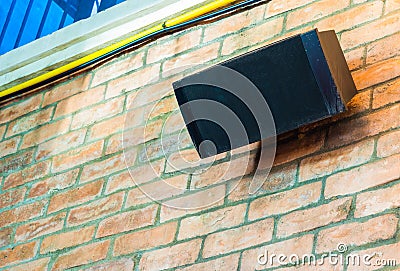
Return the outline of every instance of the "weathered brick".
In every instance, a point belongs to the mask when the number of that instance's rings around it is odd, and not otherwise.
[[[208,42],[222,36],[236,32],[253,24],[257,22],[262,20],[264,14],[265,8],[264,4],[259,6],[251,9],[245,12],[237,14],[216,22],[207,26],[204,31],[204,35],[203,42]]]
[[[284,2],[280,1],[272,1],[267,3],[266,12],[265,16],[267,17],[271,17],[278,14],[295,9],[310,3],[310,1],[306,0],[289,0]]]
[[[158,225],[157,227],[126,234],[116,238],[114,248],[114,255],[116,256],[133,253],[134,252],[147,249],[152,248],[170,243],[174,240],[175,235],[177,226],[177,222],[170,222],[170,223]]]
[[[380,17],[382,13],[383,5],[383,1],[378,0],[373,2],[363,4],[355,7],[322,20],[315,24],[315,27],[321,31],[330,30],[335,30],[336,33],[353,28],[356,26],[366,22],[371,21]],[[330,3],[332,6],[332,1],[328,1],[325,3]],[[346,0],[342,2],[344,8]]]
[[[349,31],[344,32],[341,36],[340,42],[343,49],[346,50],[357,46],[363,44],[376,40],[383,37],[388,36],[398,31],[398,27],[400,19],[397,14],[391,16],[387,16]]]
[[[77,266],[84,265],[82,264],[92,263],[106,258],[108,249],[110,244],[109,240],[103,242],[99,242],[76,248],[64,254],[61,254],[56,260],[53,266],[52,270],[63,270]]]
[[[30,190],[28,194],[28,198],[35,197],[43,195],[69,187],[73,185],[78,177],[79,169],[75,169],[75,170],[68,171],[68,172],[52,176],[42,181],[34,183],[30,189]]]
[[[86,74],[82,76],[66,82],[65,84],[58,84],[54,87],[47,91],[44,96],[43,105],[44,106],[48,105],[66,98],[74,95],[80,92],[84,91],[88,88],[91,78],[91,74]]]
[[[50,201],[48,208],[48,213],[51,213],[83,203],[91,200],[101,193],[101,191],[103,184],[103,180],[98,180],[100,181],[93,182],[73,189],[64,191],[53,196]]]
[[[50,261],[50,258],[41,258],[41,259],[30,261],[27,263],[11,267],[12,268],[7,269],[7,271],[27,271],[25,270],[34,271],[43,271],[47,270],[47,267]]]
[[[152,107],[148,115],[149,116],[145,116],[145,120],[150,120],[150,119],[164,115],[164,114],[179,110],[179,106],[178,104],[175,96],[170,96],[159,101]]]
[[[29,242],[31,243],[22,244],[6,250],[0,251],[0,268],[11,264],[19,263],[19,262],[33,258],[35,254],[37,249],[37,245],[36,242]]]
[[[123,108],[124,102],[125,97],[119,97],[114,99],[110,100],[105,103],[96,105],[88,109],[81,111],[73,116],[71,127],[72,130],[78,129],[82,127],[90,125],[104,119],[117,115],[118,113],[122,112]]]
[[[35,145],[39,144],[57,136],[63,134],[68,131],[71,122],[71,118],[66,118],[55,122],[51,123],[34,130],[24,135],[23,141],[21,147],[22,148],[26,148]]]
[[[363,64],[364,59],[364,55],[365,47],[359,47],[361,48],[354,49],[348,52],[344,53],[345,58],[349,67],[350,71],[360,68]]]
[[[385,14],[387,14],[395,11],[400,9],[400,4],[398,0],[389,0],[385,1]]]
[[[203,257],[206,258],[231,252],[232,251],[239,250],[259,244],[270,241],[271,240],[274,226],[274,219],[266,219],[261,221],[257,222],[237,228],[231,229],[224,231],[211,234],[207,236],[204,243],[203,252]]]
[[[20,171],[13,173],[6,177],[4,183],[3,188],[4,190],[19,186],[29,182],[40,178],[46,176],[49,171],[50,165],[50,161],[43,161],[45,162],[40,162],[31,166],[27,167]]]
[[[249,46],[253,46],[258,43],[267,40],[280,33],[283,27],[283,22],[284,20],[282,16],[278,18],[274,19],[252,28],[235,35],[228,36],[223,42],[222,51],[221,51],[223,55],[228,55],[238,50]]]
[[[41,243],[40,252],[42,254],[59,250],[66,248],[72,247],[83,244],[91,240],[92,240],[95,230],[94,225],[89,227],[83,228],[75,230],[57,234],[55,234],[45,237]]]
[[[0,231],[0,248],[6,246],[10,244],[12,239],[13,228],[9,227],[10,228],[5,228],[1,230]]]
[[[144,51],[140,51],[142,52],[131,54],[127,56],[120,60],[114,61],[102,66],[96,70],[91,84],[92,86],[96,86],[100,84],[130,72],[139,68],[143,66]]]
[[[17,151],[19,142],[20,142],[20,137],[13,137],[13,138],[0,142],[0,158],[14,153]]]
[[[200,249],[201,243],[201,239],[196,239],[191,241],[184,243],[179,244],[169,247],[144,253],[140,261],[139,269],[144,271],[153,270],[160,270],[172,268],[184,265],[193,263],[197,259]],[[186,251],[186,253],[181,253],[182,251]]]
[[[147,58],[146,63],[153,63],[170,57],[195,47],[200,43],[202,29],[195,29],[177,37],[176,36],[168,37],[168,41],[159,41],[154,45],[150,47],[147,54]]]
[[[377,241],[392,238],[396,232],[398,220],[394,214],[390,214],[370,219],[364,222],[355,222],[337,226],[323,230],[318,233],[316,251],[319,253],[336,250],[338,244],[345,244],[349,246],[359,246],[364,244],[373,243]]]
[[[216,58],[217,58],[220,45],[220,43],[216,42],[185,54],[181,55],[178,57],[171,58],[167,60],[163,63],[163,71],[162,75],[166,77],[173,74],[177,72],[177,70],[182,71],[191,68],[196,65],[206,63]]]
[[[268,196],[254,200],[250,204],[248,216],[250,220],[254,220],[263,217],[272,216],[270,215],[285,213],[302,207],[318,201],[321,194],[321,190],[322,186],[320,182],[310,184],[306,185],[287,191],[278,193]]]
[[[119,144],[125,148],[129,148],[141,144],[159,137],[160,133],[161,133],[163,120],[161,119],[154,121],[149,123],[144,126],[140,126],[124,132],[124,138],[122,139],[120,134],[118,139],[120,143]]]
[[[400,40],[400,33],[398,33],[372,43],[367,46],[367,50],[366,61],[367,64],[371,64],[379,61],[393,57],[399,54],[400,49],[400,45],[398,41]]]
[[[0,124],[4,123],[9,122],[14,119],[29,113],[39,108],[42,101],[42,96],[43,95],[39,94],[32,97],[25,99],[25,101],[12,105],[6,108],[2,108],[0,111]]]
[[[26,189],[27,188],[23,187],[18,189],[17,189],[0,194],[0,209],[4,208],[11,205],[14,205],[23,200],[25,195]]]
[[[279,255],[285,255],[288,257],[291,255],[298,255],[311,254],[312,250],[313,242],[313,235],[309,234],[301,237],[289,239],[284,241],[279,242],[253,249],[244,251],[242,255],[242,259],[240,269],[241,271],[254,270],[263,270],[267,267],[273,267],[280,266],[276,258],[270,259],[272,254]],[[258,264],[259,256],[261,255],[265,255],[264,257],[260,257],[260,262],[265,261],[264,265]],[[288,258],[284,262],[288,263]],[[269,258],[265,259],[265,256]],[[267,251],[268,255],[265,254]]]
[[[353,144],[353,145],[307,158],[301,161],[299,175],[299,180],[304,181],[312,179],[331,174],[331,173],[368,162],[371,158],[374,150],[374,140],[367,140],[357,144]]]
[[[332,125],[329,130],[327,142],[327,147],[335,147],[340,146],[362,139],[366,137],[375,135],[379,133],[384,132],[390,129],[396,128],[400,126],[400,118],[396,117],[400,115],[400,105],[394,105],[394,106],[377,111],[368,115],[346,121],[342,121]]]
[[[177,270],[184,271],[202,271],[217,270],[232,271],[236,271],[238,266],[239,256],[239,254],[233,254],[228,256],[209,261],[189,266],[181,269],[177,269]]]
[[[19,118],[9,124],[6,135],[8,137],[24,132],[31,130],[33,128],[43,124],[49,121],[50,121],[51,117],[53,113],[53,107],[48,107],[50,108],[44,109],[42,110],[21,118]]]
[[[67,222],[69,226],[78,225],[86,222],[92,220],[99,218],[108,214],[114,213],[121,209],[123,198],[123,193],[118,193],[95,201],[83,206],[75,208],[71,210],[68,216]]]
[[[59,214],[32,222],[18,227],[16,230],[15,239],[16,242],[25,241],[38,237],[48,234],[53,233],[62,229],[66,215],[66,213],[59,213]]]
[[[400,79],[397,79],[397,80],[387,83],[381,86],[375,88],[373,92],[373,100],[372,107],[375,109],[386,105],[391,103],[395,103],[400,101]]]
[[[6,174],[10,171],[17,170],[31,163],[33,156],[34,150],[29,150],[31,151],[19,152],[10,156],[9,157],[0,159],[0,171],[2,174]]]
[[[400,131],[395,131],[382,136],[378,139],[377,148],[377,155],[380,157],[386,157],[395,154],[400,153]]]
[[[164,128],[163,129],[163,133],[164,135],[168,135],[174,133],[183,129],[185,129],[186,126],[181,113],[179,112],[174,112],[168,116],[165,120],[164,125],[163,123]]]
[[[0,139],[2,139],[5,133],[7,126],[5,125],[0,125]]]
[[[45,159],[58,154],[65,151],[72,149],[81,145],[84,141],[86,133],[86,129],[81,129],[83,130],[74,131],[60,136],[43,143],[39,144],[36,156],[36,159],[39,160]]]
[[[400,57],[396,57],[390,59],[384,60],[368,66],[360,70],[355,71],[352,73],[353,79],[355,83],[358,90],[362,90],[363,89],[386,81],[396,77],[400,75]]]
[[[201,215],[188,217],[182,220],[180,225],[178,239],[185,239],[198,236],[205,235],[218,230],[233,227],[243,223],[246,210],[246,204],[239,205],[220,209],[213,212],[209,212]]]
[[[91,140],[104,138],[108,136],[117,132],[119,132],[124,128],[125,124],[125,117],[130,117],[130,115],[122,115],[107,120],[103,122],[96,123],[90,130],[90,134],[89,139]]]
[[[165,203],[161,206],[160,217],[160,221],[162,222],[189,214],[196,213],[205,209],[217,206],[222,205],[224,201],[225,191],[226,190],[224,185],[220,185],[209,189],[203,190],[189,194],[179,198],[163,202]]]
[[[123,259],[115,260],[101,264],[99,264],[83,270],[86,271],[106,271],[104,270],[111,271],[129,271],[134,270],[134,263],[133,259],[127,258]]]
[[[347,104],[347,109],[346,111],[331,118],[328,118],[321,121],[321,123],[329,123],[341,120],[360,113],[366,113],[370,108],[371,101],[372,95],[372,90],[370,89],[366,89],[366,90],[356,93],[356,94]]]
[[[109,217],[101,221],[96,234],[96,238],[100,238],[106,236],[113,235],[122,232],[130,231],[136,229],[154,224],[155,222],[158,206],[156,205],[153,205],[140,209],[126,212]]]
[[[356,204],[356,208],[354,214],[355,217],[360,217],[378,213],[382,212],[389,209],[395,209],[400,207],[400,196],[399,198],[400,190],[400,184],[397,184],[390,187],[371,191],[362,193],[357,196]]]
[[[68,152],[58,155],[53,158],[52,172],[57,172],[68,169],[89,161],[100,157],[102,153],[103,141],[99,141],[83,147],[78,148]]]
[[[122,170],[126,168],[125,159],[125,157],[123,153],[121,153],[101,161],[84,166],[80,179],[80,182],[87,182],[104,176],[105,175],[109,175],[115,172]]]
[[[396,155],[387,158],[346,171],[338,173],[329,177],[326,181],[326,185],[324,195],[328,198],[340,195],[345,195],[354,193],[373,187],[387,183],[400,178],[400,166],[395,166],[400,164],[400,155]]]
[[[352,201],[351,198],[342,198],[316,207],[304,210],[298,211],[293,212],[280,218],[278,223],[277,234],[278,237],[284,237],[289,236],[293,234],[301,232],[308,231],[340,221],[346,219],[349,213]]]

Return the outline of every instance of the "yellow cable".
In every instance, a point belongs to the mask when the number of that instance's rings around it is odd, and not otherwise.
[[[0,98],[5,96],[24,89],[45,81],[88,62],[108,53],[125,45],[136,40],[160,30],[164,27],[168,27],[176,25],[190,20],[205,14],[209,12],[237,1],[238,0],[217,0],[210,3],[195,9],[177,17],[166,21],[164,24],[160,24],[143,31],[128,38],[97,51],[58,68],[22,83],[5,90],[0,91]]]

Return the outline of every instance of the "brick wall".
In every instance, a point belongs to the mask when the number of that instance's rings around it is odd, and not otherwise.
[[[0,111],[0,270],[244,270],[265,269],[271,266],[257,264],[258,256],[265,252],[289,255],[315,254],[317,258],[331,251],[344,255],[382,253],[381,259],[396,259],[400,265],[400,233],[399,229],[400,177],[400,1],[328,0],[315,1],[293,0],[272,0],[271,2],[208,24],[199,25],[160,39],[69,79],[2,105]],[[260,147],[256,144],[251,145],[250,164],[244,175],[234,166],[246,162],[241,149],[218,156],[214,164],[201,175],[182,173],[165,162],[168,158],[180,169],[188,167],[180,158],[174,138],[183,124],[170,85],[187,71],[170,70],[194,64],[201,68],[313,27],[336,30],[359,92],[349,105],[349,111],[339,116],[303,128],[279,140],[273,169],[261,190],[255,195],[248,195],[248,186],[254,170],[254,156]],[[400,270],[381,266],[330,265],[327,261],[319,266],[284,267],[278,270]],[[183,131],[180,143],[181,155],[191,162],[197,158],[187,134]],[[202,209],[180,210],[167,206],[214,199],[215,203]],[[129,129],[131,150],[127,150],[130,171],[126,170],[122,142],[122,129]],[[193,190],[167,189],[153,174],[173,185]],[[148,191],[164,204],[157,204],[142,194],[141,189]],[[338,253],[338,244],[346,244],[347,252]],[[167,149],[159,149],[161,136]],[[205,163],[197,162],[190,167],[204,167]],[[147,154],[151,158],[151,165],[142,158]]]

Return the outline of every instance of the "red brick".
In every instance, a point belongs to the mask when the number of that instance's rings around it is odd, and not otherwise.
[[[318,1],[300,9],[292,12],[288,14],[286,25],[286,29],[291,29],[296,27],[321,18],[331,14],[338,10],[343,9],[349,4],[349,0],[339,0],[335,1],[329,0],[321,0],[323,1]]]
[[[36,127],[50,121],[51,117],[53,113],[53,107],[49,107],[51,108],[44,109],[38,112],[29,115],[18,119],[10,123],[8,128],[7,131],[6,136],[9,137],[13,135],[28,131],[35,127]]]
[[[127,208],[133,206],[150,202],[156,202],[176,196],[185,193],[187,185],[188,179],[188,175],[182,174],[184,175],[180,175],[166,179],[166,178],[161,179],[155,182],[150,183],[142,185],[138,188],[133,189],[128,192],[128,194],[125,206]]]
[[[96,86],[112,79],[128,73],[139,68],[143,66],[143,62],[144,52],[141,52],[127,55],[122,59],[117,60],[102,66],[96,70],[91,84],[92,86]]]
[[[344,198],[336,200],[329,203],[321,205],[317,207],[299,211],[296,211],[282,217],[280,219],[278,223],[277,234],[278,237],[284,237],[289,236],[296,233],[313,230],[320,227],[328,225],[332,223],[338,222],[346,219],[349,213],[352,201],[351,198]]]
[[[340,42],[343,50],[346,50],[357,46],[363,44],[376,40],[383,37],[388,36],[398,31],[398,27],[400,19],[397,14],[391,16],[387,16],[380,19],[364,25],[349,31],[344,32],[341,36]]]
[[[374,89],[373,94],[373,100],[372,107],[375,109],[386,105],[391,103],[395,103],[400,101],[400,79],[397,79],[397,80],[387,83]]]
[[[338,244],[345,244],[349,246],[359,246],[364,244],[373,243],[377,241],[392,238],[396,232],[398,220],[394,214],[390,214],[370,219],[364,222],[357,222],[341,225],[323,230],[318,235],[316,250],[318,254],[323,252],[337,250]]]
[[[272,168],[266,179],[264,183],[258,191],[253,195],[250,194],[249,191],[253,176],[246,177],[241,180],[237,182],[236,181],[229,184],[228,199],[231,201],[237,201],[250,198],[251,197],[274,192],[281,190],[293,185],[296,180],[297,168],[297,164],[292,164],[286,166],[282,168]]]
[[[153,63],[165,59],[183,52],[195,47],[200,44],[202,29],[198,29],[191,31],[189,31],[183,35],[178,36],[174,35],[172,36],[168,36],[168,40],[166,41],[159,40],[158,42],[150,47],[147,54],[147,63]]]
[[[64,189],[73,185],[78,177],[79,169],[75,169],[77,170],[72,170],[65,173],[60,174],[53,176],[50,177],[42,181],[34,183],[31,188],[28,194],[28,198],[35,197],[47,194],[53,192],[51,191],[56,191]]]
[[[71,118],[66,118],[41,127],[26,134],[24,136],[21,148],[26,148],[35,145],[39,144],[57,136],[63,134],[68,131],[71,122]]]
[[[380,157],[386,157],[395,154],[400,153],[400,131],[398,130],[382,136],[378,139],[377,148],[377,156]]]
[[[90,125],[99,121],[116,115],[120,113],[123,109],[124,101],[125,97],[119,97],[114,99],[113,99],[85,110],[81,111],[74,115],[71,125],[71,129],[75,130],[80,128],[86,126]]]
[[[203,64],[211,61],[212,60],[217,58],[220,45],[220,43],[216,42],[185,54],[166,60],[163,64],[163,71],[162,76],[166,77],[171,75],[177,73],[178,70],[183,71],[197,65]]]
[[[309,234],[301,237],[294,238],[279,242],[253,249],[244,251],[242,255],[242,259],[240,269],[241,271],[254,270],[263,270],[267,267],[279,266],[277,258],[273,258],[271,263],[270,258],[272,254],[279,255],[285,255],[288,257],[291,255],[298,255],[311,254],[313,245],[313,235]],[[266,251],[268,254],[268,260],[264,266],[258,263],[260,255],[266,255]],[[260,259],[262,261],[266,261],[265,256]],[[288,260],[286,258],[286,263]]]
[[[131,233],[125,234],[121,236],[116,238],[114,248],[114,255],[117,256],[131,253],[168,244],[174,240],[175,235],[177,226],[177,222],[170,222],[170,223],[159,225],[156,227]]]
[[[108,214],[114,213],[121,209],[122,204],[123,200],[123,193],[118,193],[95,201],[80,207],[75,208],[70,211],[67,221],[68,225],[71,226],[77,225],[99,218]]]
[[[89,85],[91,78],[91,74],[87,74],[75,79],[68,81],[64,84],[58,84],[56,85],[45,93],[43,102],[43,106],[45,106],[66,98],[70,96],[74,95],[87,89]]]
[[[398,241],[397,243],[385,245],[377,247],[374,247],[367,249],[359,251],[355,251],[352,253],[359,255],[361,259],[366,259],[364,258],[370,259],[370,265],[360,264],[362,265],[355,265],[350,264],[347,268],[348,271],[356,271],[360,270],[360,266],[361,266],[363,271],[376,270],[382,267],[382,260],[391,260],[396,262],[397,266],[400,261],[400,254],[397,252],[400,251],[400,244]],[[380,264],[375,261],[379,259],[381,260]],[[372,255],[376,255],[371,260],[370,256]],[[386,267],[382,270],[387,269]]]
[[[196,264],[185,268],[179,269],[176,270],[185,271],[202,271],[217,270],[232,271],[236,271],[239,263],[238,264],[239,258],[239,254],[235,254],[224,257],[201,263]]]
[[[353,78],[357,88],[359,90],[381,83],[396,77],[400,75],[400,57],[396,57],[390,59],[379,62],[368,66],[361,70],[358,70],[352,73]]]
[[[91,89],[73,96],[58,103],[55,111],[54,118],[58,118],[64,115],[70,114],[84,108],[86,108],[103,100],[105,88],[104,86]]]
[[[343,169],[349,168],[355,166],[368,162],[371,158],[374,150],[374,140],[367,140],[362,142],[346,147],[307,158],[301,161],[299,175],[299,180],[304,181],[321,177]]]
[[[318,201],[321,194],[321,190],[322,186],[320,182],[310,184],[306,185],[287,191],[278,193],[268,196],[254,200],[250,204],[248,216],[250,220],[254,220],[263,217],[271,216],[272,215],[285,213],[291,211]]]
[[[284,20],[283,17],[281,17],[274,19],[252,28],[234,35],[229,36],[224,40],[221,53],[224,55],[228,55],[238,50],[249,46],[253,46],[258,43],[265,41],[280,33],[283,27],[283,22]]]
[[[0,109],[0,124],[4,123],[9,122],[14,119],[29,113],[39,108],[42,101],[42,95],[40,94],[26,99],[22,102],[15,104],[5,108]]]
[[[16,152],[18,148],[18,145],[20,141],[20,137],[13,137],[13,138],[0,142],[0,158],[1,158],[10,154],[12,154]]]
[[[366,63],[369,64],[393,57],[399,54],[400,49],[400,45],[398,41],[400,40],[400,33],[398,33],[380,40],[379,40],[368,45],[367,50],[367,54]]]
[[[395,11],[400,9],[400,4],[398,0],[387,0],[385,4],[385,14],[387,14]]]
[[[111,271],[130,271],[134,270],[134,263],[133,259],[127,258],[125,259],[113,260],[113,261],[93,266],[83,270],[86,271],[106,271],[104,270]]]
[[[115,172],[122,170],[126,168],[125,157],[123,153],[110,157],[105,160],[94,163],[84,166],[80,179],[80,182],[87,182],[104,176],[105,175],[109,175]]]
[[[271,17],[275,15],[283,13],[287,11],[295,9],[308,4],[311,2],[307,0],[289,0],[284,2],[278,1],[272,1],[267,3],[266,13],[266,17]]]
[[[11,244],[12,238],[13,228],[9,227],[11,228],[5,228],[1,230],[0,231],[0,248],[8,245]]]
[[[4,190],[22,185],[29,182],[40,178],[46,176],[49,171],[50,165],[50,161],[43,161],[45,162],[40,162],[29,167],[27,167],[20,171],[13,173],[6,177],[4,183],[3,188]]]
[[[46,271],[47,269],[47,267],[50,261],[50,258],[40,258],[42,259],[31,261],[30,261],[27,263],[11,267],[12,268],[7,269],[7,271],[27,271],[25,270],[34,271]]]
[[[106,258],[108,249],[111,241],[105,241],[103,242],[99,242],[84,246],[76,248],[64,254],[61,254],[56,260],[53,266],[52,270],[63,270],[74,267],[89,263],[92,263]]]
[[[363,4],[329,17],[315,24],[315,27],[321,31],[330,30],[335,30],[336,33],[353,28],[356,26],[366,22],[371,21],[380,17],[382,13],[383,5],[382,1],[379,0],[377,1]],[[346,0],[342,2],[344,8]],[[332,4],[332,1],[329,3]]]
[[[325,197],[329,198],[334,196],[350,194],[354,193],[373,187],[387,183],[400,178],[400,155],[396,155],[352,169],[348,171],[341,172],[331,176],[326,180]]]
[[[27,188],[24,187],[10,191],[8,191],[2,194],[0,194],[0,209],[4,208],[8,206],[14,205],[23,200],[25,195],[26,189]]]
[[[185,196],[167,201],[165,201],[161,207],[160,218],[161,222],[180,217],[190,214],[196,213],[205,209],[221,205],[224,203],[225,189],[225,185],[221,185],[209,189],[203,190],[186,195]]]
[[[361,48],[354,49],[348,52],[344,53],[345,58],[349,67],[350,71],[360,68],[363,64],[364,59],[364,55],[365,47],[359,47]]]
[[[344,145],[364,138],[366,137],[375,135],[379,133],[384,132],[390,129],[396,128],[400,126],[400,118],[397,117],[400,115],[400,105],[394,105],[394,106],[377,111],[368,115],[353,119],[339,122],[331,126],[328,135],[327,146],[331,148]]]
[[[271,240],[274,226],[274,219],[267,219],[237,228],[231,229],[224,231],[211,234],[207,236],[204,243],[203,252],[203,257],[206,258],[227,253],[238,250],[257,245]]]
[[[129,117],[128,116],[122,115],[107,120],[103,122],[97,123],[90,129],[90,140],[98,139],[107,137],[112,134],[119,132],[124,128],[125,124],[125,117]]]
[[[53,233],[62,229],[66,215],[66,213],[59,213],[57,215],[38,220],[18,227],[16,230],[15,238],[15,242],[27,241],[34,238]]]
[[[172,96],[161,100],[156,103],[151,109],[148,116],[145,116],[145,120],[147,121],[156,117],[158,117],[171,112],[179,110],[179,106],[175,97],[176,96]]]
[[[201,239],[196,239],[191,241],[184,243],[179,244],[169,247],[144,253],[140,261],[139,269],[143,271],[154,270],[160,270],[172,268],[184,265],[193,263],[197,259],[200,249],[201,243]],[[182,253],[183,250],[186,253]]]
[[[69,150],[79,146],[84,142],[86,131],[85,129],[81,129],[83,130],[74,131],[60,136],[43,143],[39,144],[36,157],[37,160],[45,159],[52,156],[56,155],[67,150]]]
[[[101,191],[103,184],[103,180],[98,181],[94,182],[72,189],[59,193],[53,196],[50,201],[48,208],[48,213],[51,213],[83,203],[91,200],[101,193]]]
[[[371,191],[359,194],[357,196],[355,213],[354,214],[355,217],[360,217],[378,213],[382,212],[389,209],[395,209],[400,207],[400,196],[399,198],[400,190],[400,184],[397,184],[390,187]]]
[[[185,239],[189,238],[208,234],[218,230],[233,227],[238,225],[244,222],[244,217],[246,210],[247,204],[242,204],[238,205],[217,210],[218,211],[210,212],[201,215],[188,217],[182,220],[180,225],[178,239]]]
[[[222,20],[216,22],[207,26],[204,31],[204,35],[203,42],[208,42],[222,36],[236,32],[242,29],[252,25],[257,22],[262,20],[264,13],[265,9],[265,5],[261,5],[251,9],[245,12],[233,15]]]
[[[22,244],[6,250],[0,251],[0,267],[3,267],[11,264],[15,264],[20,262],[26,260],[33,258],[35,254],[37,249],[37,245],[35,241],[30,243]]]
[[[89,161],[100,157],[102,153],[103,141],[99,141],[89,145],[64,153],[54,157],[52,167],[52,172],[57,172],[71,168]]]
[[[92,240],[95,230],[94,226],[84,228],[75,230],[62,233],[56,234],[51,235],[43,239],[40,249],[40,253],[43,254],[67,248],[72,247],[83,244]]]
[[[130,211],[115,215],[107,218],[101,221],[97,231],[96,238],[100,238],[106,236],[112,235],[123,232],[129,231],[151,225],[153,225],[155,222],[158,206],[156,205],[152,205],[142,209]]]
[[[360,113],[364,113],[368,111],[370,108],[372,95],[372,91],[371,89],[367,89],[367,90],[356,93],[356,94],[347,104],[347,109],[346,111],[331,118],[328,118],[321,121],[321,122],[326,123],[330,123],[341,120]]]
[[[10,156],[9,157],[0,159],[0,171],[4,174],[8,173],[7,172],[16,170],[20,169],[24,167],[32,162],[34,150],[30,150],[30,151],[23,152],[19,152]]]

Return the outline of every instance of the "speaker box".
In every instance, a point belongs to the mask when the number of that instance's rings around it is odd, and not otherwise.
[[[184,119],[193,142],[201,157],[204,158],[271,137],[319,120],[333,116],[346,110],[346,104],[357,92],[339,43],[334,31],[328,31],[320,32],[316,29],[306,33],[300,34],[266,46],[223,62],[177,81],[173,83],[174,91]],[[265,116],[272,113],[273,123],[265,124],[270,120]]]

